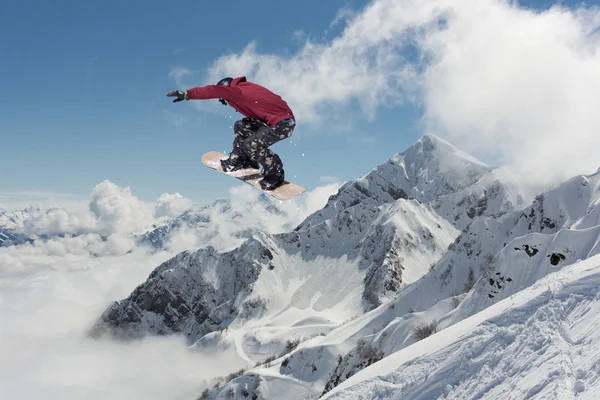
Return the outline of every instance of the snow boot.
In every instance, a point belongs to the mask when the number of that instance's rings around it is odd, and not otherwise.
[[[260,165],[257,161],[244,157],[237,156],[232,158],[230,154],[230,157],[226,159],[221,160],[221,166],[224,172],[232,172],[237,171],[243,169],[249,169],[251,168],[256,169],[260,169]]]
[[[285,174],[283,168],[279,167],[272,170],[263,174],[263,178],[259,183],[262,189],[268,191],[273,190],[282,185],[285,179]]]

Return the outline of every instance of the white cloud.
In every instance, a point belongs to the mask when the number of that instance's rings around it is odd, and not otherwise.
[[[147,228],[162,218],[175,216],[180,211],[192,204],[191,200],[185,198],[177,193],[173,195],[167,194],[162,195],[155,204],[144,202],[133,196],[129,188],[122,188],[109,181],[105,180],[94,187],[89,201],[65,201],[66,196],[55,195],[46,200],[44,205],[50,208],[44,208],[37,206],[29,206],[20,210],[13,209],[16,213],[16,225],[7,222],[13,213],[3,218],[4,223],[31,236],[54,235],[77,235],[86,236],[86,240],[96,241],[99,235],[108,236],[107,240],[99,246],[105,249],[109,245],[116,251],[132,244],[129,234]],[[9,203],[14,205],[19,203],[19,198],[36,198],[37,194],[25,197],[22,194],[13,198],[8,194]],[[58,199],[59,206],[50,206],[51,199]]]
[[[306,39],[307,38],[307,34],[304,30],[300,29],[293,31],[292,37],[294,41],[300,42]]]
[[[164,217],[173,218],[179,215],[189,208],[194,204],[192,200],[185,197],[178,193],[172,194],[164,193],[166,194],[161,195],[156,204],[154,208],[154,218],[160,218]]]
[[[140,200],[132,195],[130,188],[122,188],[107,180],[105,180],[96,186],[93,190],[91,200],[89,204],[89,209],[96,217],[98,222],[101,226],[104,233],[121,232],[133,232],[142,230],[150,225],[153,221],[153,207],[149,204]]]
[[[339,9],[329,27],[330,29],[334,27],[343,23],[347,23],[350,20],[356,15],[356,11],[353,10],[348,8],[343,8]]]
[[[106,180],[94,187],[90,201],[74,203],[70,209],[55,207],[47,209],[27,208],[22,214],[22,232],[31,236],[56,235],[46,240],[37,240],[33,243],[17,247],[24,253],[41,252],[48,255],[68,257],[72,255],[100,257],[125,254],[136,246],[133,234],[145,232],[168,219],[175,218],[188,209],[193,212],[195,208],[202,208],[180,194],[164,193],[154,204],[138,200],[128,187],[120,187]],[[196,222],[170,231],[165,247],[169,251],[176,252],[210,245],[222,251],[230,250],[241,244],[253,232],[257,230],[273,234],[290,230],[311,213],[324,206],[328,197],[339,188],[339,180],[335,177],[321,177],[326,186],[319,187],[293,200],[280,202],[247,185],[241,184],[230,188],[229,209],[224,212],[218,206],[202,212],[209,213],[210,223]]]
[[[424,127],[482,158],[492,156],[509,165],[530,181],[564,178],[579,173],[592,173],[598,166],[596,151],[600,146],[600,114],[595,110],[600,102],[600,12],[598,8],[569,9],[557,6],[543,12],[524,9],[515,3],[496,0],[467,1],[463,0],[375,0],[354,16],[344,11],[333,21],[333,25],[346,21],[346,25],[341,34],[328,42],[317,43],[308,39],[298,53],[283,56],[259,53],[256,43],[250,43],[242,52],[226,55],[216,60],[209,72],[210,82],[225,75],[245,75],[281,94],[291,105],[301,121],[315,123],[330,118],[332,109],[345,118],[353,102],[357,102],[366,117],[373,118],[378,107],[395,106],[409,99],[424,109]]]
[[[217,358],[189,351],[182,338],[152,338],[128,344],[87,338],[86,333],[99,316],[112,301],[126,297],[157,265],[174,255],[165,253],[149,255],[140,251],[123,256],[98,259],[72,254],[65,256],[46,253],[47,248],[0,248],[0,321],[0,355],[0,398],[11,399],[43,398],[52,400],[89,399],[164,399],[197,398],[211,377],[227,375],[234,367],[241,368],[238,360]]]
[[[337,193],[342,183],[336,181],[332,181],[324,185],[319,186],[314,189],[303,194],[301,198],[289,200],[281,203],[280,206],[286,213],[288,217],[288,221],[285,226],[287,230],[295,228],[298,225],[307,217],[325,206],[329,197]],[[331,177],[326,177],[325,182],[328,178],[333,178]]]
[[[320,178],[319,179],[321,183],[332,184],[338,184],[340,183],[340,179],[337,177],[333,176],[329,176],[325,175],[326,176],[320,176]]]
[[[209,231],[201,229],[195,229],[184,225],[170,234],[169,238],[165,244],[167,250],[176,253],[187,250],[191,250],[211,245],[217,249],[222,249],[218,242],[214,243],[210,241],[213,236],[213,230]],[[231,243],[225,242],[226,249],[230,249]]]
[[[323,180],[326,184],[304,194],[297,198],[285,201],[280,201],[270,198],[264,198],[261,192],[245,184],[235,186],[230,189],[230,205],[231,209],[224,213],[216,208],[210,210],[210,224],[200,224],[194,227],[185,226],[169,234],[170,240],[165,244],[168,250],[174,252],[201,247],[211,246],[221,251],[229,251],[243,243],[251,234],[257,230],[271,234],[286,232],[293,229],[309,215],[323,207],[330,196],[336,193],[340,185],[336,177],[324,177]],[[279,213],[273,212],[279,208]]]
[[[92,213],[84,209],[80,207],[71,207],[76,211],[70,212],[63,208],[54,207],[47,209],[28,209],[29,218],[23,222],[24,233],[35,235],[49,235],[65,233],[82,233],[91,232],[96,229],[97,222]]]
[[[349,104],[351,100],[358,102],[365,114],[373,118],[376,107],[382,104],[399,104],[404,98],[403,94],[394,88],[398,86],[396,81],[405,81],[407,85],[412,76],[412,69],[407,64],[405,68],[396,69],[401,54],[390,52],[372,59],[369,53],[344,40],[336,40],[329,45],[307,42],[301,51],[290,57],[281,57],[256,53],[256,43],[250,43],[242,53],[226,55],[216,61],[210,72],[210,81],[226,75],[234,76],[245,75],[252,81],[263,84],[281,95],[290,105],[298,119],[307,122],[320,122],[323,110],[329,110]],[[350,114],[342,114],[346,119]]]
[[[591,32],[600,26],[600,15],[598,9],[575,11],[557,7],[543,13],[537,13],[496,1],[486,0],[466,7],[458,6],[449,7],[447,28],[434,30],[420,39],[421,47],[432,60],[422,77],[423,96],[427,111],[426,116],[429,126],[469,151],[485,155],[493,155],[514,168],[526,181],[533,182],[555,178],[565,179],[576,173],[592,173],[598,165],[596,149],[600,147],[600,117],[594,104],[600,104],[600,34]]]

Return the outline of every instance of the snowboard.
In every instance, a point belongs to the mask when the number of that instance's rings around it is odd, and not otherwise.
[[[271,196],[279,200],[288,200],[302,193],[306,190],[305,188],[296,184],[286,181],[281,185],[273,190],[263,190],[260,186],[259,182],[262,178],[259,169],[249,168],[231,172],[224,172],[221,166],[220,160],[228,158],[226,154],[214,151],[206,152],[202,157],[202,163],[208,167],[235,178],[253,186],[266,194]]]

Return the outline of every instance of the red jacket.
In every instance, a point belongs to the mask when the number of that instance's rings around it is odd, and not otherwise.
[[[196,99],[211,99],[222,98],[228,100],[231,106],[246,117],[261,120],[271,127],[273,127],[282,120],[289,118],[294,118],[293,112],[282,98],[269,90],[259,85],[247,81],[245,76],[234,78],[229,87],[225,86],[210,85],[192,88],[187,91],[189,100]]]

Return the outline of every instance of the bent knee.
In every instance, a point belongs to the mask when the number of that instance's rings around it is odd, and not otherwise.
[[[243,120],[239,120],[234,123],[233,131],[234,129],[234,134],[239,135],[243,133],[245,129],[244,130],[244,125]]]
[[[242,149],[246,155],[253,159],[255,158],[258,152],[258,144],[254,141],[250,139],[246,139],[242,144]]]

